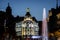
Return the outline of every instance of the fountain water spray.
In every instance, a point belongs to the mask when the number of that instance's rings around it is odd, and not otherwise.
[[[43,8],[43,15],[42,26],[42,40],[48,40],[48,30],[47,25],[46,14],[46,10],[47,9]]]

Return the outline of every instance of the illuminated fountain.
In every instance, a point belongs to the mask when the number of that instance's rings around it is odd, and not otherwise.
[[[42,40],[48,40],[48,30],[47,26],[46,15],[46,10],[47,9],[43,8],[43,15],[42,26]]]

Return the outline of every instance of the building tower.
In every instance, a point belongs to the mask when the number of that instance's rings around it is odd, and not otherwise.
[[[6,9],[6,11],[7,15],[11,15],[12,11],[11,7],[10,6],[8,2],[8,5]]]
[[[58,0],[56,0],[56,8],[58,8]]]

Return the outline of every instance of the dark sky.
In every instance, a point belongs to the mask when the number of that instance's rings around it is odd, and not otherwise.
[[[48,10],[50,10],[52,8],[56,8],[56,0],[0,0],[0,10],[6,11],[5,10],[8,5],[8,1],[9,2],[12,9],[12,14],[15,16],[19,15],[20,16],[25,16],[26,12],[26,8],[30,8],[30,13],[31,15],[36,17],[37,20],[42,20],[43,7],[44,8],[46,8],[47,14],[48,16]],[[58,2],[59,6],[60,4],[60,0]]]

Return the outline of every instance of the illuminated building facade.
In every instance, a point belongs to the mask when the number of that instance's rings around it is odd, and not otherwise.
[[[32,36],[38,36],[39,34],[39,30],[38,21],[37,23],[34,19],[33,21],[33,17],[31,17],[29,8],[27,8],[26,12],[27,10],[27,12],[23,20],[19,22],[16,23],[16,27],[15,28],[17,36],[21,36],[29,38]]]

